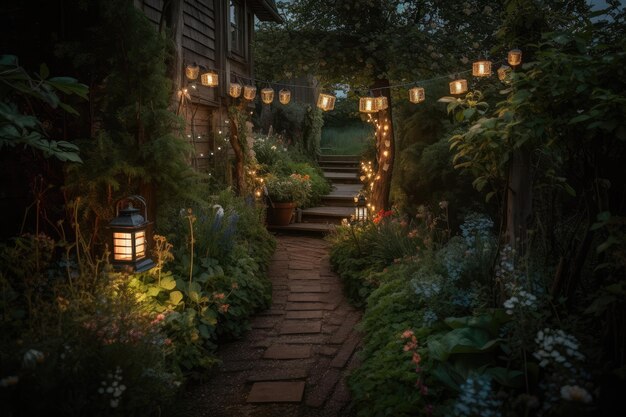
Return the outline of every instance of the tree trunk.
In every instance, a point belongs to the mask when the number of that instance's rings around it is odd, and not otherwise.
[[[239,113],[244,111],[246,101],[242,100],[242,104],[235,109],[229,110],[228,112],[230,131],[229,140],[235,156],[234,176],[234,180],[236,191],[239,196],[245,196],[247,192],[245,177],[245,158],[247,150],[242,147],[239,137],[240,133],[245,132],[246,128],[245,124],[242,126],[239,125],[239,119],[237,116]]]
[[[392,120],[392,104],[389,87],[389,79],[378,79],[373,86],[373,91],[377,92],[380,97],[382,95],[387,97],[388,105],[387,109],[378,112],[378,117],[376,133],[376,142],[378,169],[374,178],[373,187],[370,194],[370,199],[371,209],[376,212],[380,210],[389,208],[389,198],[395,155],[395,147],[394,132]]]
[[[160,32],[163,33],[166,26],[169,30],[174,47],[170,70],[169,70],[173,83],[173,95],[172,102],[178,105],[179,98],[178,93],[182,87],[183,71],[183,55],[182,38],[184,22],[183,19],[183,0],[169,0],[165,2],[159,27]],[[163,27],[163,18],[165,21],[165,27]]]
[[[532,185],[530,161],[530,154],[524,150],[518,150],[513,152],[509,170],[507,200],[506,223],[506,240],[513,248],[521,248],[517,243],[523,243],[526,237],[527,226],[532,213]]]

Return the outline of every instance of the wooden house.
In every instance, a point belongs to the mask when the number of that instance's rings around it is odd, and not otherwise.
[[[165,25],[170,30],[176,46],[179,73],[174,75],[179,94],[178,112],[186,121],[186,136],[196,150],[189,162],[200,171],[223,171],[220,167],[226,168],[227,159],[226,148],[228,123],[227,106],[229,101],[228,88],[231,81],[243,85],[252,84],[254,69],[251,45],[254,35],[255,19],[279,23],[283,21],[277,11],[274,0],[134,0],[137,5],[159,30]],[[208,87],[201,84],[201,74],[213,71],[219,78],[217,87]],[[190,79],[184,72],[188,66],[199,66],[199,73],[196,79]]]

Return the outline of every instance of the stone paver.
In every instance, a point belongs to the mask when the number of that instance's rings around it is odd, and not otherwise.
[[[293,382],[262,382],[254,383],[247,399],[247,403],[290,402],[297,402],[301,401],[304,391],[305,382],[301,381],[295,381]]]
[[[212,371],[206,383],[190,389],[186,396],[185,416],[241,417],[351,417],[350,394],[344,378],[357,362],[355,353],[359,345],[359,337],[354,329],[360,318],[360,313],[350,306],[343,296],[340,278],[331,270],[328,253],[328,243],[322,239],[294,236],[282,236],[277,239],[278,247],[268,271],[272,284],[272,306],[251,319],[251,330],[241,339],[221,346],[218,355],[223,362]]]
[[[272,345],[264,352],[263,358],[268,359],[298,359],[309,358],[311,355],[311,345]]]

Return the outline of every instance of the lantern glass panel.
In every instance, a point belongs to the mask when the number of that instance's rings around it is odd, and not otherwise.
[[[245,86],[243,89],[243,94],[245,99],[248,100],[252,100],[255,98],[256,94],[256,87],[250,86]]]
[[[387,97],[385,96],[378,96],[380,97],[376,97],[376,106],[377,110],[384,110],[388,108],[388,104]]]
[[[474,63],[473,64],[472,72],[473,76],[478,77],[486,77],[491,75],[492,73],[491,67],[491,63],[492,62],[484,60],[486,61],[478,61]]]
[[[217,73],[213,72],[206,72],[208,73],[203,73],[201,76],[201,81],[202,85],[210,87],[214,87],[218,85],[219,79],[219,77]]]
[[[425,93],[424,88],[418,87],[414,87],[409,90],[409,100],[413,103],[419,103],[424,101],[425,99]]]
[[[509,64],[509,65],[514,66],[520,65],[522,61],[522,51],[518,49],[514,49],[510,51],[509,50],[507,59]]]
[[[374,97],[362,97],[359,101],[359,108],[360,112],[367,113],[373,113],[377,111],[376,105],[376,101]]]
[[[279,100],[281,104],[287,104],[290,102],[291,94],[289,90],[283,89],[279,91]]]
[[[271,104],[274,98],[274,90],[270,88],[265,88],[261,90],[261,98],[264,104]]]
[[[135,253],[136,259],[140,259],[144,257],[145,257],[145,243],[146,245],[145,236],[145,231],[139,231],[135,233]]]
[[[132,233],[124,233],[116,232],[113,234],[114,242],[114,259],[121,261],[132,261],[133,258]]]
[[[240,96],[242,91],[242,87],[241,84],[237,83],[231,83],[229,87],[229,95],[234,98],[236,98]]]
[[[317,104],[317,108],[318,107],[324,111],[328,111],[334,109],[335,100],[335,96],[328,94],[321,93],[318,98]]]
[[[465,93],[468,89],[467,85],[467,81],[464,79],[457,79],[459,80],[455,80],[449,84],[450,88],[450,93],[456,95]]]

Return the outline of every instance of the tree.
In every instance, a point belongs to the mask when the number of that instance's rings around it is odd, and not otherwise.
[[[389,204],[389,192],[395,157],[395,138],[392,109],[395,96],[390,88],[393,84],[432,77],[442,71],[451,72],[468,63],[468,59],[480,56],[493,42],[493,34],[498,24],[499,2],[483,0],[462,1],[454,0],[444,2],[432,0],[390,1],[385,0],[328,2],[323,0],[297,0],[279,4],[286,22],[279,26],[262,26],[256,37],[257,72],[263,77],[280,79],[291,76],[312,73],[319,77],[325,87],[330,88],[335,84],[350,84],[350,94],[386,96],[390,107],[373,115],[380,128],[376,130],[377,156],[376,178],[370,197],[370,203],[377,209],[387,208]],[[281,50],[277,54],[276,45],[281,45]]]

